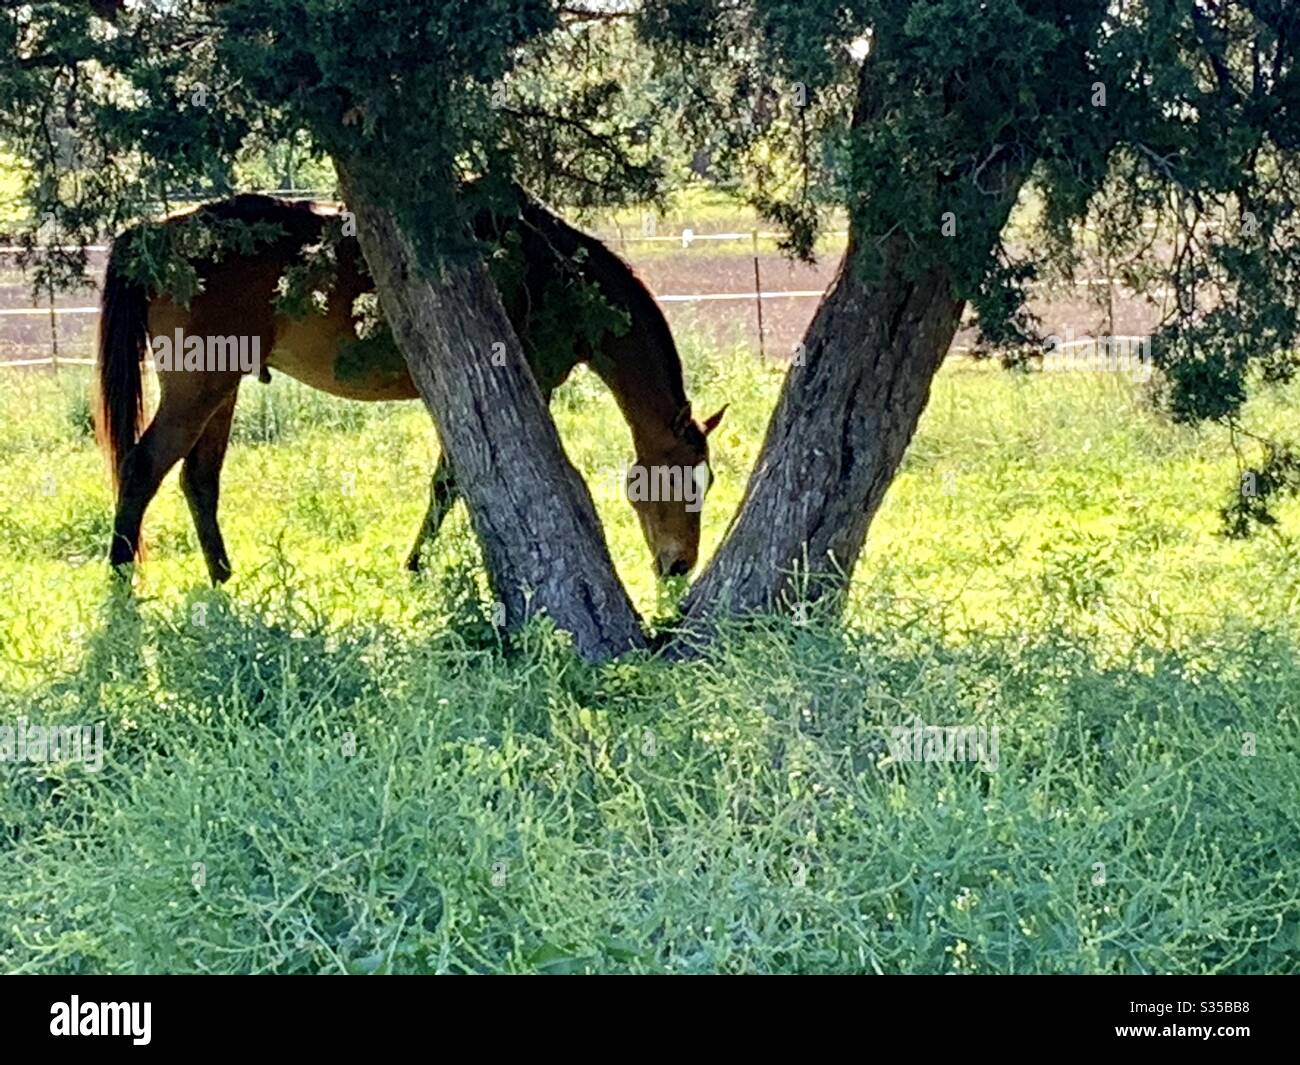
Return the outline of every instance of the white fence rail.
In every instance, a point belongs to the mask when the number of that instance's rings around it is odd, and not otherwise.
[[[14,360],[0,360],[0,368],[32,366],[56,366],[72,365],[93,366],[97,363],[95,359],[67,357],[61,356],[56,359],[52,356],[47,356],[42,358],[38,358]]]
[[[70,307],[57,307],[4,309],[0,310],[0,316],[15,316],[48,317],[52,314],[57,315],[70,314],[74,315],[85,314],[95,314],[99,312],[100,308],[96,306]]]

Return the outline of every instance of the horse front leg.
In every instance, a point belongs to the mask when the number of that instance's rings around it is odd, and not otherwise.
[[[236,388],[214,414],[182,464],[181,484],[189,507],[212,583],[218,585],[229,579],[232,571],[217,518],[221,471],[229,441],[238,387],[236,382]]]
[[[445,455],[440,455],[431,483],[429,507],[410,553],[406,561],[406,568],[413,573],[420,572],[422,551],[425,544],[435,538],[443,521],[458,497],[459,491]]]

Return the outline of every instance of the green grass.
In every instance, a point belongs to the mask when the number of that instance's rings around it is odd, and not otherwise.
[[[0,144],[0,230],[22,224],[28,218],[28,213],[21,199],[25,176],[25,171],[20,161]]]
[[[1113,376],[1018,376],[961,363],[941,373],[919,436],[872,532],[845,623],[772,621],[725,633],[704,659],[674,666],[642,656],[601,667],[583,666],[543,623],[503,650],[488,623],[479,557],[458,510],[416,581],[399,568],[421,514],[435,444],[423,409],[338,403],[285,382],[246,385],[223,485],[222,519],[237,575],[224,592],[210,590],[174,475],[148,515],[151,550],[132,601],[112,594],[101,560],[109,528],[109,491],[89,436],[84,379],[5,371],[0,390],[0,722],[105,723],[105,767],[0,763],[0,971],[471,971],[1298,972],[1300,963],[1300,765],[1297,740],[1300,507],[1284,507],[1282,532],[1239,543],[1219,537],[1216,511],[1234,468],[1220,436],[1172,428],[1146,409],[1140,389]],[[645,614],[667,613],[629,508],[608,487],[629,443],[611,400],[583,374],[557,395],[556,412],[569,453],[590,479],[620,571]],[[705,552],[715,549],[738,498],[781,379],[744,356],[688,348],[692,398],[700,412],[733,402],[714,444],[718,482],[706,507]],[[892,762],[888,729],[913,722],[998,726],[999,767]],[[1286,428],[1295,393],[1252,412],[1258,424]]]

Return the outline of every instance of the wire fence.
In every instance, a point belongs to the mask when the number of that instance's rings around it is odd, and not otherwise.
[[[686,249],[698,243],[751,242],[754,287],[750,290],[668,293],[657,295],[655,300],[662,305],[714,304],[732,302],[752,303],[760,357],[767,356],[763,309],[765,302],[781,300],[822,300],[829,288],[767,289],[763,287],[760,241],[779,239],[782,234],[757,230],[697,233],[689,227],[674,233],[642,232],[638,234],[617,233],[604,239],[623,244],[671,244]],[[6,359],[0,356],[0,367],[24,367],[74,365],[93,365],[95,359],[61,355],[59,321],[64,318],[98,316],[100,307],[93,305],[58,306],[51,291],[44,306],[0,308],[0,326],[8,319],[46,318],[49,323],[49,354]],[[1138,341],[1140,337],[1112,337],[1098,339],[1088,338],[1055,345],[1057,350],[1064,351],[1107,343]],[[1112,278],[1098,277],[1073,280],[1070,284],[1076,287],[1126,288]],[[299,190],[272,190],[271,195],[319,198],[319,192]],[[0,245],[0,259],[28,250],[19,245]],[[108,253],[109,245],[86,245],[85,251],[98,254]],[[970,347],[954,346],[952,354],[969,353]],[[845,237],[848,231],[838,230],[826,234],[830,237]],[[59,250],[77,250],[62,245]],[[28,349],[46,346],[31,344]]]

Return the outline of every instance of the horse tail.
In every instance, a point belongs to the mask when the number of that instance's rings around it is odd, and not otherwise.
[[[97,436],[110,464],[115,488],[119,488],[123,459],[138,440],[143,410],[141,363],[147,348],[148,335],[147,320],[149,299],[146,287],[124,276],[116,242],[108,262],[102,293],[97,362],[99,387],[96,420]]]

